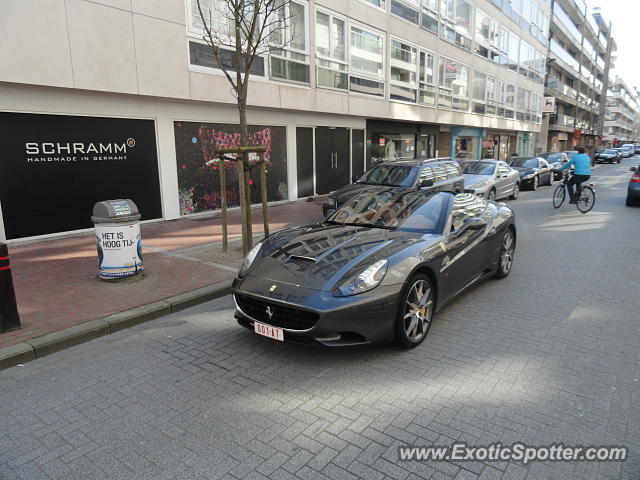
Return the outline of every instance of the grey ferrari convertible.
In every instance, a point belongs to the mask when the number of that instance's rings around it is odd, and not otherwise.
[[[246,257],[232,288],[238,322],[256,333],[276,340],[336,346],[396,342],[405,347],[415,347],[423,341],[429,330],[434,314],[458,294],[477,282],[489,277],[504,278],[511,272],[516,241],[515,215],[507,206],[466,193],[456,195],[446,192],[425,193],[414,189],[402,190],[390,189],[373,193],[364,193],[355,197],[321,223],[285,229],[268,237],[255,246]]]

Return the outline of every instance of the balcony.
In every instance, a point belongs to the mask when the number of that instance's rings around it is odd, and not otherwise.
[[[559,3],[555,3],[553,10],[553,18],[566,36],[571,39],[574,43],[575,47],[579,49],[581,46],[581,41],[582,35],[571,19],[560,5]]]
[[[577,91],[567,85],[556,79],[551,78],[546,81],[546,87],[566,96],[568,101],[574,101],[577,95]]]
[[[580,76],[579,75],[579,69],[580,65],[577,59],[569,54],[555,39],[551,39],[550,44],[550,49],[553,54],[560,60],[573,70],[576,77]]]
[[[575,120],[573,117],[566,115],[560,114],[550,115],[550,125],[552,125],[564,127],[568,127],[569,129],[573,129]]]

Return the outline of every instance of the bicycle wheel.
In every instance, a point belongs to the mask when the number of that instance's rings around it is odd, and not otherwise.
[[[576,203],[577,208],[582,214],[589,212],[593,207],[595,203],[595,193],[593,189],[588,186],[582,187],[582,192],[579,199]]]
[[[565,199],[566,193],[564,184],[559,184],[554,191],[553,200],[553,205],[556,209],[560,207],[563,203]]]

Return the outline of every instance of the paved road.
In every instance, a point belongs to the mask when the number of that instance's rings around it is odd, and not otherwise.
[[[390,347],[343,350],[312,349],[264,340],[238,327],[232,318],[232,301],[227,297],[0,373],[0,479],[196,479],[205,478],[272,479],[432,478],[483,479],[640,478],[640,270],[639,266],[640,210],[623,206],[630,159],[619,165],[602,165],[595,174],[599,195],[596,210],[584,216],[568,205],[555,212],[549,186],[510,202],[518,214],[519,241],[514,269],[507,281],[488,281],[466,294],[439,314],[425,343],[410,352]],[[609,444],[629,446],[631,458],[624,463],[536,463],[526,467],[516,463],[443,462],[398,463],[398,444],[447,445],[456,439],[475,444],[523,442],[531,444]]]

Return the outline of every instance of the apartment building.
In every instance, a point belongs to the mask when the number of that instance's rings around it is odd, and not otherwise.
[[[551,22],[549,32],[549,47],[545,88],[545,95],[555,98],[555,110],[544,123],[548,130],[546,151],[557,151],[570,150],[582,146],[591,152],[598,146],[601,133],[599,129],[607,88],[606,81],[611,64],[612,51],[615,52],[615,43],[611,37],[611,24],[603,16],[599,9],[589,12],[585,0],[550,0],[551,10]]]
[[[19,239],[89,228],[92,202],[116,197],[132,198],[139,206],[144,220],[172,219],[216,210],[220,205],[218,164],[214,148],[238,143],[238,114],[229,84],[202,39],[202,24],[195,0],[55,0],[41,1],[3,0],[0,27],[5,41],[0,43],[0,127],[6,134],[6,154],[0,162],[0,239]],[[290,4],[285,34],[290,39],[285,48],[274,48],[255,62],[251,72],[248,118],[252,143],[267,145],[269,202],[288,201],[327,193],[343,185],[380,159],[446,156],[461,158],[504,158],[532,153],[540,127],[551,6],[544,0],[296,0]],[[239,202],[233,164],[227,161],[229,205]],[[223,8],[224,0],[201,0],[206,10]],[[223,30],[229,25],[217,20],[214,27]],[[254,199],[260,199],[257,178]]]
[[[615,147],[627,143],[632,143],[640,140],[638,137],[639,109],[637,92],[633,89],[629,87],[621,77],[617,76],[612,81],[607,95],[604,122],[604,139],[606,146]]]

